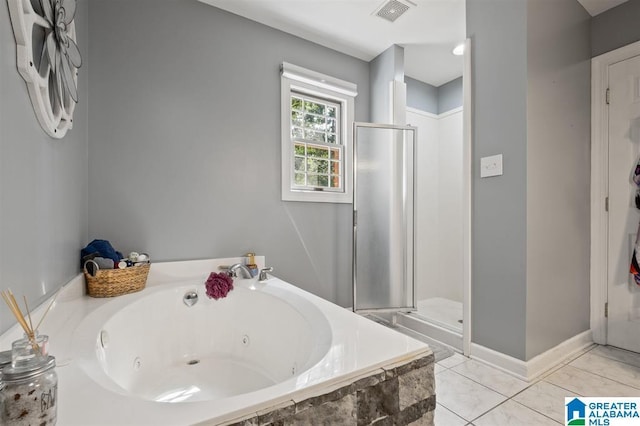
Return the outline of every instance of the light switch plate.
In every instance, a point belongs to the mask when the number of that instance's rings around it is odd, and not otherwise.
[[[482,178],[487,177],[498,176],[503,175],[502,154],[486,157],[481,158],[480,177]]]

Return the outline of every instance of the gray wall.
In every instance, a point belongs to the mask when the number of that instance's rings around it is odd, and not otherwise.
[[[596,16],[591,20],[591,56],[595,57],[601,54],[640,40],[640,0],[630,0],[616,7],[611,9]]]
[[[193,0],[138,1],[116,0],[91,3],[90,16],[91,33],[90,56],[92,67],[89,84],[91,88],[89,167],[89,235],[108,239],[124,252],[131,250],[148,251],[155,260],[161,261],[241,255],[250,250],[264,255],[280,277],[328,299],[344,305],[351,304],[351,204],[282,202],[280,191],[280,63],[285,61],[357,83],[356,120],[369,121],[369,64]]]
[[[575,0],[544,2],[533,0],[486,0],[467,3],[467,30],[473,44],[474,133],[472,341],[522,360],[527,360],[589,328],[589,215],[590,111],[589,16]],[[503,153],[504,175],[480,179],[478,167],[481,157]]]
[[[527,129],[527,360],[584,331],[589,329],[590,289],[589,285],[590,227],[590,46],[589,42],[590,16],[576,0],[556,0],[552,2],[528,0],[527,45],[528,66]]]
[[[482,1],[468,1],[466,5],[467,36],[472,38],[474,57],[472,75],[474,121],[473,140],[473,174],[472,319],[472,342],[521,359],[525,359],[526,317],[526,178],[527,172],[526,149],[526,98],[527,94],[526,31],[526,0],[486,0]],[[481,157],[503,153],[504,176],[480,179],[478,166]]]
[[[17,299],[26,296],[33,308],[79,272],[79,251],[87,240],[87,116],[88,94],[87,86],[88,64],[88,1],[80,0],[75,21],[79,47],[85,62],[79,72],[79,102],[75,110],[74,125],[63,140],[53,139],[46,135],[39,125],[28,95],[26,84],[17,71],[16,62],[16,48],[7,3],[0,4],[0,290],[11,288]],[[14,318],[0,301],[0,333],[16,322]]]
[[[434,114],[438,114],[438,88],[430,84],[405,76],[405,82],[407,86],[407,106],[416,109]]]
[[[432,85],[406,76],[405,81],[407,88],[407,106],[413,108],[435,114],[440,114],[463,106],[462,77],[453,80],[438,87]]]
[[[463,88],[462,77],[458,78],[453,80],[438,87],[438,111],[440,114],[463,106]]]
[[[392,45],[370,62],[370,85],[369,92],[371,95],[371,113],[370,118],[371,122],[377,123],[388,124],[392,122],[391,111],[392,113],[392,107],[390,103],[390,81],[404,81],[404,48],[397,45]]]

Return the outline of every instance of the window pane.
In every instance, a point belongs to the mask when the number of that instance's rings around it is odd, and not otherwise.
[[[304,127],[307,128],[316,130],[325,131],[326,129],[326,117],[318,116],[310,114],[306,114],[304,117]]]
[[[320,103],[314,102],[305,99],[304,106],[305,111],[310,112],[321,115],[325,115],[325,105]]]
[[[328,158],[328,149],[323,147],[311,146],[310,145],[307,149],[307,155],[310,157],[324,158]]]
[[[332,106],[327,106],[326,109],[326,114],[327,116],[335,118],[336,116],[336,108]]]
[[[292,137],[295,139],[300,139],[304,138],[304,132],[301,128],[295,127],[293,127],[292,130]]]
[[[294,177],[295,181],[295,184],[298,185],[304,186],[306,184],[305,181],[305,174],[301,173],[295,173]]]
[[[340,177],[338,176],[332,175],[330,181],[330,187],[335,188],[339,188],[340,186]]]
[[[291,100],[291,106],[293,110],[302,110],[303,108],[303,103],[302,99],[294,97],[292,97]]]
[[[338,149],[331,149],[331,159],[335,160],[339,160],[340,158],[340,152],[342,152]]]
[[[337,175],[341,174],[340,173],[340,163],[335,161],[331,161],[331,173]]]
[[[294,160],[294,168],[296,171],[300,171],[304,172],[305,170],[305,158],[303,157],[295,157]]]
[[[334,134],[327,134],[327,143],[330,143],[335,144],[336,142],[336,135]]]
[[[305,130],[304,133],[304,138],[308,140],[314,141],[325,142],[325,133],[311,130]]]
[[[305,154],[305,145],[301,144],[295,144],[294,150],[295,154],[295,155],[299,155],[304,156]]]
[[[335,134],[336,133],[336,120],[334,119],[328,119],[327,122],[327,128],[326,126],[327,131]]]
[[[328,169],[329,163],[327,160],[315,159],[311,158],[307,159],[307,171],[309,172],[318,173],[322,173],[326,174],[328,173]]]
[[[325,187],[329,187],[329,183],[328,185],[329,180],[328,176],[324,175],[309,175],[308,178],[308,183],[310,186]]]
[[[316,175],[309,175],[308,178],[308,185],[313,186],[318,186],[318,176]]]
[[[302,126],[303,124],[303,120],[304,114],[300,112],[295,111],[291,111],[291,124],[297,126]]]

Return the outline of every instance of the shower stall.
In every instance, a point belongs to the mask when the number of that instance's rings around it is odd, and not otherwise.
[[[462,351],[463,314],[462,191],[462,109],[437,120],[417,113],[407,114],[412,126],[395,126],[364,123],[356,123],[354,131],[354,216],[353,297],[355,311],[377,317],[420,333]]]

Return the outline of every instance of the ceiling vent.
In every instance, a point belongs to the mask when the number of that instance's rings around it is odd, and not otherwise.
[[[388,0],[379,7],[374,13],[375,15],[384,19],[388,21],[393,22],[397,19],[408,10],[412,6],[416,5],[408,1]]]

